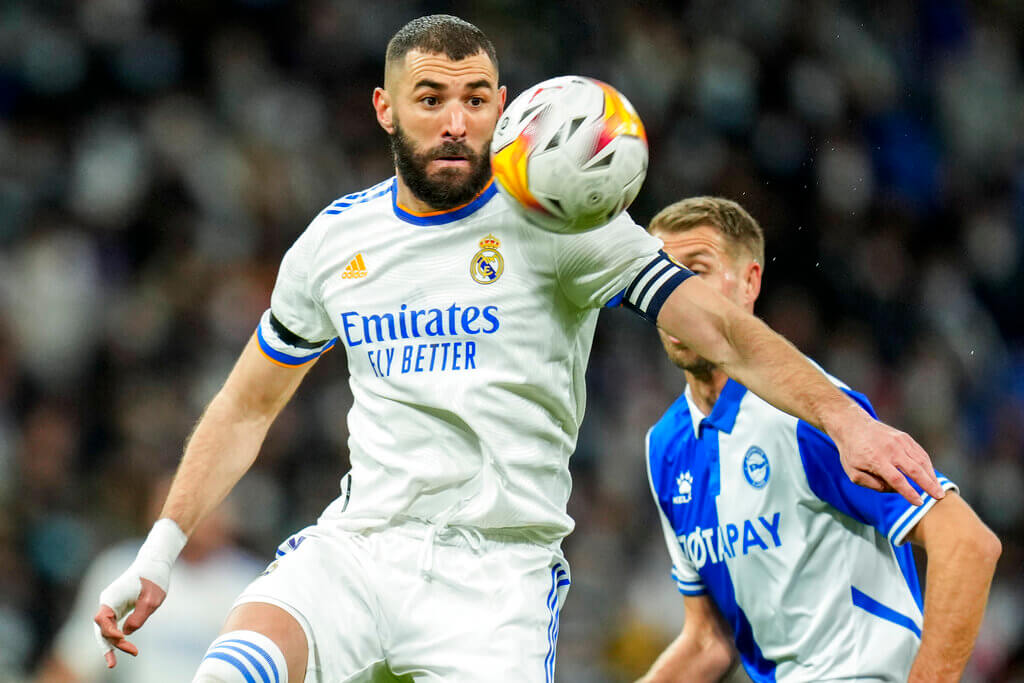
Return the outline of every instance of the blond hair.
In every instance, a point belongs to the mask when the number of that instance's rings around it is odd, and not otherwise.
[[[738,203],[721,197],[699,196],[685,199],[674,203],[661,210],[652,220],[648,228],[649,233],[678,234],[705,225],[712,227],[725,237],[730,247],[743,246],[759,264],[764,265],[764,233],[758,222]]]

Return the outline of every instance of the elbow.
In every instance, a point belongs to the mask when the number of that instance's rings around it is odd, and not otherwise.
[[[958,538],[954,539],[953,551],[958,551],[961,561],[967,562],[979,567],[985,567],[994,572],[995,566],[1002,552],[1002,545],[997,535],[979,520],[968,528],[963,529]]]
[[[713,641],[705,644],[701,652],[703,663],[701,668],[709,674],[708,678],[715,680],[721,679],[728,675],[739,662],[739,655],[731,640],[723,638],[717,638]]]
[[[981,531],[976,537],[976,556],[978,560],[984,562],[994,568],[1002,552],[1002,545],[1000,540],[997,535],[982,524]]]
[[[733,647],[726,643],[722,643],[719,648],[719,652],[715,655],[722,678],[729,674],[740,663],[738,651]]]

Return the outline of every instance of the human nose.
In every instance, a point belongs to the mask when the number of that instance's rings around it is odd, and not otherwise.
[[[463,139],[466,135],[465,113],[458,107],[452,107],[449,116],[443,136],[449,139]]]

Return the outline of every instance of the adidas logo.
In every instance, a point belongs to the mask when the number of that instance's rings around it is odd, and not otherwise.
[[[348,279],[353,279],[365,277],[367,274],[367,269],[361,253],[357,253],[345,269],[342,275],[343,278]]]

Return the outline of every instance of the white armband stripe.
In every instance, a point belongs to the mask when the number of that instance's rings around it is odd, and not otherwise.
[[[624,292],[622,303],[649,321],[656,323],[661,307],[675,288],[694,273],[682,266],[663,251],[659,251],[657,256],[644,267]]]

